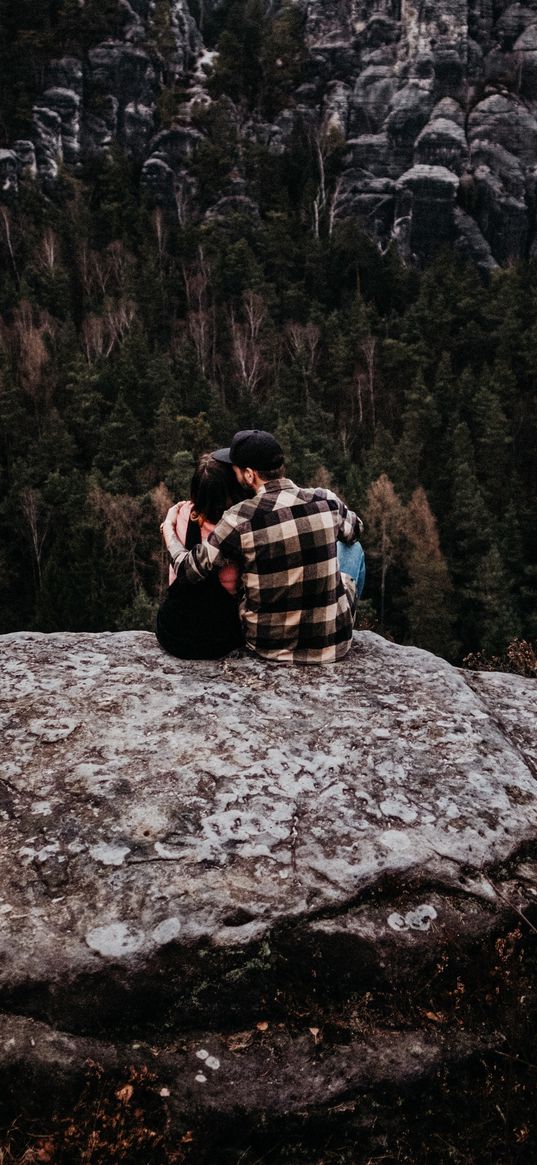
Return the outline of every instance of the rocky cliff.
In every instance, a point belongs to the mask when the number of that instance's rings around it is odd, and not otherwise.
[[[370,633],[356,634],[353,652],[344,663],[327,669],[273,667],[239,654],[221,663],[184,663],[165,656],[147,632],[115,634],[20,634],[2,637],[2,719],[0,952],[0,1067],[4,1114],[76,1098],[88,1058],[105,1073],[151,1072],[156,1097],[172,1122],[237,1114],[254,1121],[350,1112],[392,1086],[399,1091],[496,1049],[516,1055],[516,1034],[508,1013],[514,1002],[521,1025],[533,1007],[533,987],[520,952],[509,962],[514,945],[532,932],[537,886],[537,802],[536,685],[530,681],[506,675],[462,673],[424,651],[392,645]]]
[[[442,242],[453,243],[485,270],[534,253],[537,161],[537,1],[510,4],[503,0],[448,0],[443,4],[413,0],[290,0],[284,5],[266,2],[257,7],[271,17],[290,10],[300,13],[304,58],[297,82],[287,95],[287,104],[270,118],[239,96],[230,105],[239,136],[230,192],[204,213],[256,212],[255,197],[242,167],[240,139],[256,142],[277,156],[292,149],[297,130],[308,135],[317,163],[318,194],[312,193],[312,225],[318,230],[319,212],[330,228],[337,219],[352,218],[375,235],[383,249],[394,238],[406,259],[426,260]],[[187,0],[120,0],[115,35],[88,50],[83,58],[69,56],[50,62],[41,96],[34,107],[32,136],[0,151],[0,183],[4,197],[12,197],[23,175],[54,183],[62,167],[76,170],[82,160],[109,151],[115,141],[140,163],[142,183],[175,218],[183,219],[185,200],[196,215],[196,186],[190,167],[203,138],[195,114],[210,103],[210,79],[219,62],[215,27],[224,28],[228,6],[211,1],[189,7]],[[333,182],[327,182],[324,163],[337,147],[341,152]],[[162,92],[175,94],[174,116],[162,119]],[[285,64],[276,56],[274,70]]]

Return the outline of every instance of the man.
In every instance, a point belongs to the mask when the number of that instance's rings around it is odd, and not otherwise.
[[[260,429],[236,432],[229,449],[221,449],[212,454],[215,459],[232,465],[237,481],[254,495],[226,511],[208,539],[189,552],[178,540],[175,530],[176,506],[171,508],[163,525],[163,534],[177,578],[193,583],[202,580],[210,571],[230,561],[238,563],[244,594],[241,610],[246,646],[265,659],[284,662],[329,663],[345,657],[351,645],[356,593],[360,594],[364,576],[363,553],[358,541],[362,528],[361,520],[331,491],[320,489],[301,489],[285,476],[282,447],[271,434]]]

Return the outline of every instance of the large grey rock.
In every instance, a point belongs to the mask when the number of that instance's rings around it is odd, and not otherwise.
[[[464,128],[465,122],[465,116],[464,111],[459,102],[449,97],[443,97],[435,106],[431,114],[430,121],[432,122],[438,119],[446,119],[455,122],[459,127]]]
[[[471,145],[471,157],[472,167],[476,170],[480,167],[486,167],[499,178],[505,191],[516,199],[523,201],[526,188],[526,177],[525,172],[518,158],[508,150],[491,141],[476,139]]]
[[[56,180],[63,159],[62,128],[61,118],[58,112],[43,104],[37,104],[33,110],[33,131],[35,143],[36,161],[39,176],[44,182]]]
[[[103,97],[99,104],[100,115],[86,113],[83,124],[82,137],[83,151],[87,156],[109,154],[113,141],[118,137],[119,100],[114,96],[110,94]]]
[[[110,101],[115,102],[117,111],[114,133],[120,143],[134,156],[141,157],[147,154],[147,149],[155,128],[157,99],[159,84],[156,70],[148,52],[142,46],[114,41],[108,41],[91,50],[88,55],[90,81],[95,90]],[[98,124],[94,122],[92,128],[98,139],[102,132]],[[100,114],[104,129],[103,137],[106,137],[107,119]]]
[[[354,29],[357,42],[363,52],[369,50],[370,53],[384,46],[395,44],[399,40],[400,32],[400,24],[389,12],[394,6],[389,4],[385,6],[388,11],[376,10],[369,19],[365,19],[356,23]]]
[[[474,191],[472,204],[475,217],[482,233],[487,240],[498,262],[507,262],[511,259],[525,257],[527,250],[531,216],[530,197],[534,198],[530,180],[531,173],[514,154],[502,146],[487,140],[476,138],[471,144],[471,157]]]
[[[532,102],[537,101],[537,19],[516,41],[514,47],[514,53],[519,74],[519,86],[521,95],[526,99]]]
[[[301,105],[291,109],[285,109],[279,113],[272,123],[262,123],[258,126],[259,132],[254,135],[261,141],[265,142],[270,152],[279,157],[292,147],[293,141],[297,130],[302,133],[310,131],[313,139],[319,128],[319,121],[317,112],[305,106]]]
[[[349,134],[353,137],[366,133],[376,133],[383,127],[390,108],[391,101],[397,89],[397,82],[392,65],[381,65],[367,67],[360,75],[357,80],[353,97],[350,104],[351,110],[349,128]]]
[[[345,167],[362,168],[365,174],[380,178],[390,176],[394,170],[392,146],[387,135],[383,133],[374,135],[367,134],[348,140],[345,156]]]
[[[494,22],[495,12],[500,7],[491,0],[469,0],[468,7],[468,26],[470,38],[479,43],[488,44],[491,37]]]
[[[451,119],[437,117],[427,124],[418,136],[415,146],[415,162],[425,164],[443,166],[457,174],[461,173],[466,167],[469,160],[469,150],[464,129]]]
[[[405,244],[401,241],[402,250],[408,249],[409,257],[431,258],[442,245],[452,242],[455,237],[454,208],[459,185],[459,178],[454,172],[441,165],[415,164],[399,178],[396,185],[398,196],[396,208],[396,224],[406,220]]]
[[[392,236],[395,200],[395,181],[386,177],[375,177],[373,173],[357,167],[349,167],[343,174],[338,187],[337,195],[333,209],[334,217],[338,220],[353,218],[358,220],[363,229],[373,229],[382,245],[386,245]]]
[[[454,219],[456,234],[456,250],[463,258],[474,263],[483,274],[487,275],[499,268],[499,264],[492,254],[491,247],[481,232],[477,223],[474,218],[460,207],[456,207],[454,211]]]
[[[488,140],[503,147],[518,157],[523,164],[532,165],[537,157],[537,120],[522,103],[511,96],[494,94],[479,103],[470,115],[468,125],[468,139],[470,143],[479,140]]]
[[[104,92],[113,93],[125,102],[132,100],[140,100],[154,92],[156,81],[155,72],[148,55],[142,48],[125,45],[118,41],[108,41],[89,51],[88,59],[92,82]]]
[[[203,140],[202,134],[189,125],[176,125],[172,129],[162,131],[153,138],[150,145],[151,155],[164,159],[174,168],[182,168],[192,157],[196,148]]]
[[[322,113],[322,131],[323,135],[337,134],[343,141],[347,137],[349,117],[349,111],[351,90],[349,86],[342,82],[335,82],[329,86],[325,95]]]
[[[0,149],[0,196],[4,199],[16,194],[18,190],[18,177],[17,158],[15,152],[11,150]]]
[[[176,183],[177,175],[169,164],[161,157],[151,156],[144,164],[141,177],[142,182],[155,204],[165,208],[172,212],[177,209],[177,188]]]
[[[420,132],[427,122],[434,103],[431,89],[413,82],[397,92],[391,102],[391,110],[386,120],[386,130],[403,164],[405,159],[412,160],[414,144]]]
[[[198,145],[203,141],[203,135],[189,125],[176,125],[172,129],[163,131],[154,137],[150,146],[151,152],[143,167],[141,179],[143,184],[156,204],[168,210],[175,221],[183,222],[186,206],[190,208],[195,204],[196,186],[195,180],[189,172],[188,166]]]
[[[61,147],[61,158],[68,164],[74,167],[79,160],[81,148],[81,97],[77,90],[57,87],[46,90],[41,101],[49,110],[55,112],[60,119]]]
[[[341,3],[337,0],[308,0],[304,7],[306,37],[310,47],[319,50],[348,46],[352,41],[353,31],[353,3]]]
[[[477,196],[475,214],[482,233],[489,243],[494,254],[500,262],[505,262],[514,257],[522,257],[526,254],[529,227],[528,214],[528,207],[525,200],[512,195],[504,186],[500,176],[492,171],[485,164],[475,168],[474,179]]]
[[[187,0],[171,0],[170,7],[170,26],[175,44],[175,51],[172,57],[172,61],[176,78],[185,75],[193,58],[200,52],[202,45],[201,37],[195,21],[191,14]],[[169,60],[166,64],[169,68]]]
[[[120,17],[122,22],[122,34],[125,41],[132,43],[141,43],[145,39],[146,31],[146,25],[141,15],[128,0],[118,0]]]
[[[30,140],[21,140],[13,142],[13,151],[16,157],[18,172],[32,178],[37,177],[37,170],[36,155],[34,143]]]
[[[0,1078],[3,1116],[71,1114],[85,1088],[89,1063],[98,1077],[99,1104],[125,1080],[148,1080],[155,1104],[177,1136],[215,1120],[268,1121],[308,1120],[344,1111],[364,1097],[367,1111],[390,1089],[418,1088],[473,1056],[503,1049],[512,991],[526,1009],[531,992],[521,961],[510,963],[510,992],[496,995],[499,956],[537,897],[537,760],[535,683],[511,676],[463,673],[425,652],[388,643],[371,633],[357,633],[349,659],[329,668],[273,666],[238,653],[221,662],[186,663],[164,655],[148,632],[115,634],[7,635],[0,640],[3,764],[0,781]]]
[[[406,962],[433,957],[456,900],[471,902],[476,927],[490,928],[503,902],[493,886],[534,838],[537,827],[534,723],[537,685],[511,676],[468,675],[421,650],[397,647],[369,633],[358,634],[349,659],[333,668],[285,668],[238,656],[219,663],[184,663],[163,655],[150,634],[133,632],[113,635],[10,635],[1,639],[4,760],[2,778],[1,981],[4,998],[16,995],[18,1008],[74,1030],[98,1030],[110,1020],[107,993],[113,983],[134,998],[140,975],[170,973],[157,989],[181,1018],[193,1008],[207,1020],[240,1012],[248,1004],[228,978],[221,981],[222,960],[240,964],[254,944],[275,942],[283,926],[295,954],[309,947],[322,922],[365,935],[372,949],[378,933],[384,961],[404,949]],[[197,983],[200,943],[204,980],[219,985],[217,997]],[[129,1017],[118,1014],[114,1021],[119,1028]]]
[[[510,49],[527,27],[537,23],[537,11],[520,3],[515,3],[508,6],[502,13],[495,25],[495,36],[504,49]]]
[[[431,4],[408,3],[401,6],[402,40],[407,56],[409,76],[430,82],[434,87],[437,97],[458,97],[464,92],[464,82],[467,65],[468,10],[467,0],[451,0],[448,4],[440,6]]]
[[[65,89],[73,91],[82,99],[84,88],[84,79],[82,62],[78,57],[66,56],[62,58],[53,60],[49,65],[46,74],[46,89]]]

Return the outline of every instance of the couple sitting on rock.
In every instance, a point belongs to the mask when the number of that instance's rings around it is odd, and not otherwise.
[[[157,636],[164,649],[182,658],[218,658],[243,645],[265,659],[293,663],[332,663],[346,656],[351,644],[356,598],[361,594],[365,574],[364,555],[358,540],[363,523],[333,492],[320,488],[298,488],[285,474],[282,449],[273,435],[260,429],[236,432],[230,447],[203,456],[192,480],[191,502],[178,503],[169,510],[161,529],[170,559],[174,579],[157,617]],[[243,499],[237,501],[237,486]]]

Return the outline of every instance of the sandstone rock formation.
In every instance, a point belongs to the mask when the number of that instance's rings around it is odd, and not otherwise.
[[[301,126],[323,143],[333,134],[347,142],[342,170],[327,208],[331,221],[350,217],[375,234],[382,248],[394,238],[410,261],[424,261],[443,242],[453,242],[486,271],[535,251],[537,143],[537,8],[534,3],[509,5],[457,0],[440,5],[404,0],[352,0],[288,0],[301,11],[308,58],[305,78],[285,109],[269,124],[255,111],[246,123],[241,112],[241,132],[277,153],[293,148],[293,132]],[[16,197],[19,176],[38,177],[43,184],[56,181],[62,166],[76,170],[86,157],[109,151],[115,141],[140,163],[142,183],[175,220],[181,220],[185,203],[196,213],[196,188],[189,168],[203,135],[191,125],[195,106],[211,104],[206,82],[219,56],[212,43],[204,44],[204,25],[222,6],[214,0],[198,6],[198,24],[185,0],[167,0],[165,42],[160,29],[164,9],[148,0],[122,1],[116,36],[90,49],[83,60],[67,56],[51,63],[34,113],[32,142],[14,143],[3,153],[0,198]],[[164,88],[179,86],[183,96],[174,123],[162,132],[158,100]],[[243,191],[243,204],[227,194],[205,212],[211,217],[241,210],[255,215],[251,190]],[[447,170],[450,177],[420,184],[418,197],[408,197],[401,211],[400,189],[414,191],[415,166]],[[270,4],[270,12],[277,13],[282,4]]]
[[[238,653],[222,662],[185,663],[165,656],[149,633],[10,635],[1,638],[3,767],[0,782],[0,1067],[4,1112],[28,1106],[35,1088],[43,1104],[75,1096],[88,1058],[108,1073],[131,1065],[151,1069],[173,1122],[189,1114],[243,1112],[245,1116],[325,1113],[388,1084],[402,1087],[505,1041],[504,997],[489,991],[497,971],[498,942],[534,914],[537,894],[537,687],[514,676],[463,673],[424,651],[393,645],[370,633],[356,634],[353,652],[342,664],[326,669],[273,667]]]
[[[442,242],[453,241],[484,270],[529,255],[535,250],[537,142],[537,8],[534,3],[509,5],[453,0],[440,6],[406,0],[348,0],[288,0],[301,11],[307,55],[306,79],[270,125],[255,111],[240,131],[277,152],[292,148],[294,129],[306,125],[310,136],[324,142],[331,133],[349,144],[328,212],[331,220],[350,217],[375,234],[383,247],[395,238],[410,261],[424,261]],[[195,106],[211,103],[206,83],[218,57],[213,44],[204,44],[204,24],[222,5],[207,1],[198,8],[198,24],[185,0],[167,0],[165,42],[160,29],[164,8],[147,0],[123,1],[116,36],[90,49],[84,60],[68,56],[51,63],[34,114],[32,144],[36,163],[20,165],[18,174],[37,175],[42,183],[55,182],[62,166],[76,170],[85,157],[109,151],[115,141],[141,164],[142,180],[156,202],[181,220],[186,198],[194,214],[197,194],[189,168],[201,136],[191,123]],[[414,183],[403,179],[418,165],[450,171],[441,194],[439,180],[421,184],[418,198],[408,198],[402,214],[399,193]],[[178,85],[184,95],[174,122],[163,135],[158,103],[163,89]],[[3,156],[0,197],[15,197],[18,177],[8,156],[21,144],[14,143]],[[242,209],[234,197],[223,197],[207,213],[212,217]],[[245,212],[255,214],[250,190],[242,194]],[[184,149],[177,151],[174,136],[183,140]],[[277,13],[282,4],[270,4],[270,12]]]

